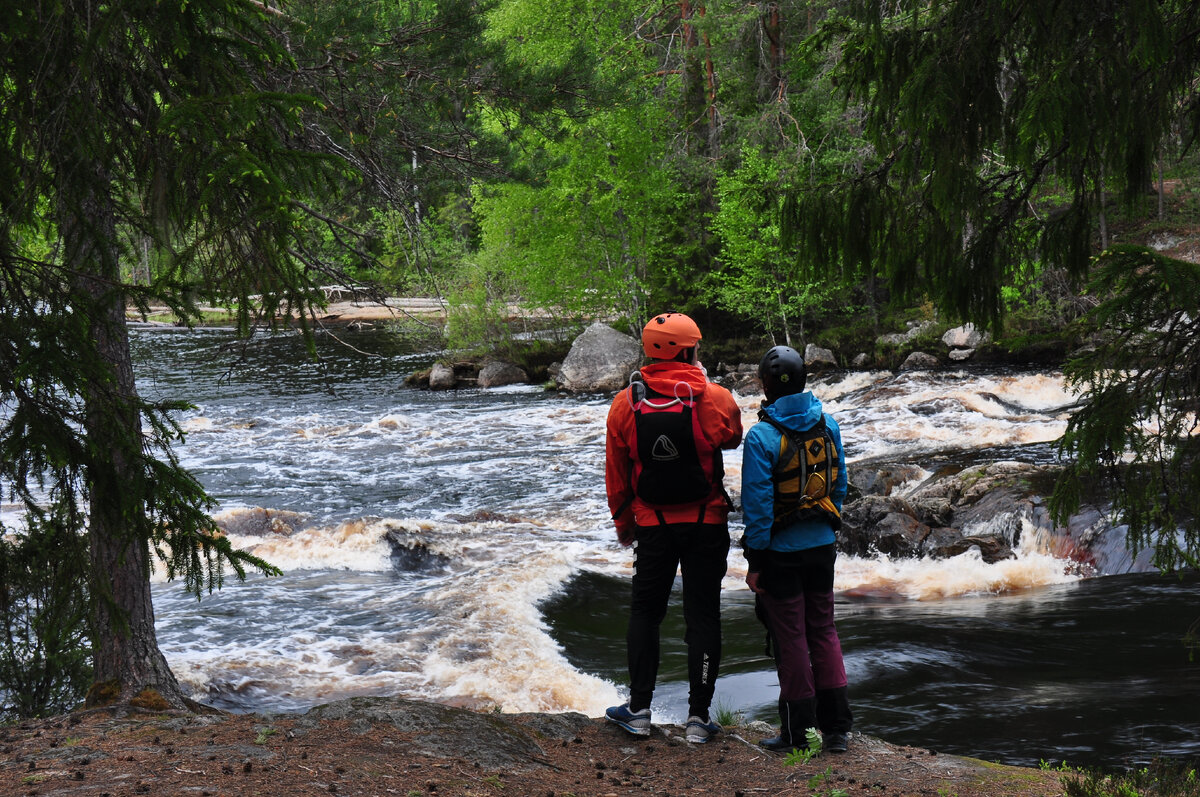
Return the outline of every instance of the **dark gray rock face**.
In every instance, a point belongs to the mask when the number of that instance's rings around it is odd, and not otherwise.
[[[1025,534],[1035,533],[1048,542],[1053,553],[1102,572],[1123,572],[1144,567],[1130,557],[1121,558],[1114,531],[1101,512],[1087,506],[1063,528],[1053,524],[1043,498],[1050,490],[1056,467],[1014,462],[995,462],[964,468],[955,472],[940,472],[913,486],[921,471],[904,464],[883,464],[852,469],[849,481],[861,495],[843,506],[843,525],[838,535],[839,549],[848,554],[870,557],[881,553],[893,558],[951,558],[976,548],[984,562],[992,563],[1013,557]]]
[[[511,362],[495,361],[490,361],[481,368],[477,377],[477,386],[483,388],[497,387],[514,384],[522,384],[528,382],[528,376],[524,369]]]
[[[590,720],[581,714],[570,713],[553,715],[480,713],[456,707],[397,698],[375,697],[357,697],[316,707],[306,713],[300,723],[301,727],[329,720],[349,720],[355,733],[368,734],[374,725],[387,724],[413,736],[408,745],[416,752],[433,757],[462,758],[476,762],[484,769],[526,769],[544,766],[545,753],[536,739],[545,738],[557,740],[573,738]]]

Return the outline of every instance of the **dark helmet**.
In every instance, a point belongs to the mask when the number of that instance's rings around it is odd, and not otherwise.
[[[800,393],[805,389],[807,375],[805,362],[802,355],[796,349],[786,346],[776,346],[768,350],[761,360],[758,371],[768,401],[772,401],[783,396]]]

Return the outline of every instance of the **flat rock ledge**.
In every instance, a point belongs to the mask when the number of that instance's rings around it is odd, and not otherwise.
[[[1061,772],[1001,765],[889,743],[859,732],[852,734],[849,752],[841,755],[822,754],[806,762],[787,764],[782,755],[764,752],[756,743],[774,730],[760,721],[732,727],[703,745],[688,743],[677,725],[658,724],[649,737],[634,738],[601,719],[574,713],[501,714],[391,697],[359,697],[319,706],[303,714],[180,714],[94,710],[0,726],[0,794],[29,795],[243,794],[448,795],[478,797],[502,794],[546,797],[705,793],[744,797],[754,794],[774,794],[921,795],[954,794],[960,797],[1056,797],[1063,793]]]

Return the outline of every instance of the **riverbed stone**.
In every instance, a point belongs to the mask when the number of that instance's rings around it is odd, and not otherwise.
[[[972,347],[967,349],[954,349],[949,352],[948,356],[951,360],[956,362],[968,360],[974,355],[976,350]]]
[[[483,388],[498,387],[513,384],[523,384],[528,382],[528,375],[524,369],[514,363],[503,361],[489,361],[480,369],[477,379],[477,386]]]
[[[637,368],[643,357],[641,345],[635,340],[600,322],[594,322],[574,341],[558,375],[559,384],[565,390],[573,392],[604,391],[614,391],[623,388],[628,382],[631,372]]]
[[[429,386],[431,390],[446,390],[455,388],[457,385],[457,381],[454,370],[451,366],[443,363],[435,363],[430,371],[429,382]]]
[[[900,367],[899,371],[927,370],[937,368],[939,364],[937,358],[932,355],[925,352],[918,351],[914,351],[906,358]]]
[[[805,364],[810,372],[818,372],[829,369],[835,369],[839,366],[836,357],[833,351],[829,349],[820,347],[810,343],[805,347],[804,356]]]
[[[894,490],[902,485],[923,479],[927,473],[915,465],[904,463],[888,463],[871,467],[857,467],[850,470],[848,476],[851,486],[855,488],[863,495],[877,495],[886,496],[891,495]]]

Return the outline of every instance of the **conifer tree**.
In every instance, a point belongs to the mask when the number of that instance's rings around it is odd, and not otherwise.
[[[309,237],[320,226],[348,248],[357,246],[354,229],[324,210],[356,185],[411,211],[419,197],[417,185],[397,179],[396,153],[454,166],[459,172],[500,165],[495,147],[480,147],[470,104],[485,96],[544,108],[550,84],[489,59],[479,44],[479,5],[468,0],[435,4],[296,4],[295,12],[255,0],[115,0],[6,3],[0,14],[0,456],[0,488],[22,503],[34,526],[49,523],[87,536],[89,565],[78,587],[91,603],[94,680],[87,702],[135,701],[153,707],[189,705],[157,645],[149,584],[152,557],[197,596],[220,585],[226,565],[242,578],[247,567],[277,573],[268,563],[231,547],[208,514],[212,503],[196,480],[179,466],[171,447],[181,434],[171,414],[184,403],[148,403],[137,394],[126,319],[127,310],[164,302],[187,322],[203,302],[236,308],[240,332],[277,323],[305,324],[321,297],[319,281],[338,275]],[[156,268],[137,284],[126,278],[131,239],[153,251]]]
[[[784,201],[783,226],[802,252],[800,262],[866,273],[878,269],[902,295],[928,295],[949,315],[980,323],[1001,323],[1001,290],[1028,262],[1042,262],[1084,279],[1098,250],[1109,246],[1104,224],[1106,207],[1119,199],[1134,204],[1150,194],[1155,163],[1174,130],[1183,130],[1185,150],[1200,130],[1200,5],[1189,0],[1069,0],[1053,3],[959,0],[888,3],[857,0],[829,20],[820,36],[841,54],[836,76],[848,100],[865,108],[865,134],[875,149],[875,163],[860,178],[791,192]],[[1068,380],[1082,391],[1083,409],[1072,418],[1061,447],[1070,462],[1055,493],[1055,515],[1064,521],[1085,496],[1085,485],[1105,484],[1133,548],[1154,547],[1157,564],[1166,569],[1196,563],[1200,548],[1200,506],[1196,500],[1195,411],[1200,398],[1194,333],[1197,268],[1140,250],[1118,247],[1102,253],[1092,292],[1104,301],[1087,318],[1100,343],[1067,365]]]
[[[1148,192],[1157,155],[1173,124],[1181,123],[1191,138],[1200,127],[1200,108],[1195,84],[1200,71],[1200,6],[1188,0],[1070,0],[1054,3],[1029,3],[1012,0],[883,3],[878,0],[855,0],[825,22],[819,41],[840,54],[836,78],[848,102],[861,103],[865,113],[864,133],[875,149],[875,161],[860,178],[792,192],[785,203],[784,231],[802,247],[801,262],[862,272],[878,269],[903,295],[929,295],[949,314],[984,324],[1001,320],[1000,291],[1023,264],[1037,258],[1081,277],[1087,270],[1099,213],[1116,195],[1132,201]]]

